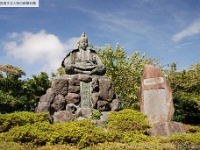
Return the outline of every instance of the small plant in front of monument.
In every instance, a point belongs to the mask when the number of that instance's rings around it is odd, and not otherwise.
[[[92,119],[97,120],[99,120],[101,115],[103,114],[98,110],[93,110],[92,115]]]

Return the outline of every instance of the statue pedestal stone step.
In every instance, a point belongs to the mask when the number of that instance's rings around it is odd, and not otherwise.
[[[150,134],[148,135],[155,136],[167,136],[177,133],[186,133],[184,127],[182,123],[175,122],[169,121],[171,122],[151,122],[152,126],[152,128],[150,128],[148,132]]]

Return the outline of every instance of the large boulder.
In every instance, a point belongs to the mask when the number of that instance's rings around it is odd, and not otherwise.
[[[46,94],[40,97],[40,100],[37,107],[35,111],[36,113],[39,112],[49,112],[50,110],[51,105],[54,99],[56,94],[54,92],[53,93],[51,88],[50,87],[46,92]]]
[[[76,119],[76,116],[75,115],[68,111],[57,111],[59,112],[55,112],[53,115],[53,122],[67,122],[72,121]]]
[[[99,95],[102,99],[103,100],[112,101],[114,96],[114,88],[111,81],[107,79],[99,79]]]
[[[62,79],[57,79],[53,80],[51,87],[52,87],[52,92],[56,94],[56,95],[60,94],[64,96],[67,95],[68,91],[68,80],[63,79],[61,78]]]

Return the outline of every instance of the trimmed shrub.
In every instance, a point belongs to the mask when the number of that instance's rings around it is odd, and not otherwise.
[[[0,114],[0,134],[1,132],[5,132],[7,131],[15,126],[22,126],[28,123],[32,124],[36,122],[39,122],[48,121],[48,115],[49,117],[48,113],[40,113],[36,114],[32,112],[14,112],[16,113],[4,114]]]
[[[76,146],[68,145],[62,144],[64,145],[49,145],[41,146],[37,147],[30,143],[23,144],[12,142],[10,142],[0,141],[0,149],[3,150],[78,150],[80,149]]]
[[[102,143],[108,141],[114,141],[120,139],[120,134],[116,133],[105,132],[102,128],[97,127],[95,124],[88,120],[84,120],[80,121],[76,121],[65,123],[59,123],[51,124],[47,122],[39,122],[32,124],[27,124],[23,126],[17,126],[11,129],[7,132],[3,133],[4,134],[1,138],[5,141],[11,141],[24,143],[28,143],[30,142],[36,145],[57,144],[71,144],[76,145],[80,148],[86,147],[92,145],[99,143]]]
[[[84,149],[88,150],[93,149],[100,150],[109,149],[107,150],[124,149],[134,149],[138,150],[143,149],[147,149],[151,150],[156,149],[173,149],[185,147],[197,146],[200,145],[200,132],[198,132],[199,127],[193,129],[190,125],[188,130],[196,133],[186,134],[177,134],[167,137],[160,137],[158,136],[154,137],[145,135],[146,131],[149,127],[149,123],[145,119],[145,115],[137,111],[127,109],[117,112],[110,112],[108,119],[107,129],[97,127],[91,120],[86,120],[58,123],[51,124],[47,121],[41,121],[44,119],[32,119],[35,121],[31,121],[26,118],[26,125],[19,123],[24,119],[20,119],[14,116],[14,120],[17,120],[15,125],[12,121],[12,128],[6,132],[0,133],[0,149],[12,149],[12,142],[13,144],[13,149],[53,149],[69,149],[73,150],[86,148]],[[1,119],[5,121],[5,117]]]
[[[19,144],[14,142],[3,142],[1,141],[0,145],[0,149],[3,150],[9,150],[7,149],[11,150],[15,150],[18,149],[25,150],[22,148],[24,147]]]
[[[35,149],[33,145],[29,144],[25,144],[27,145],[23,144],[24,145],[17,143],[13,142],[9,142],[3,141],[0,140],[0,149],[3,150],[31,150]]]
[[[166,140],[166,142],[170,142],[171,143],[177,147],[177,149],[199,149],[200,147],[200,132],[195,132],[197,133],[187,134],[175,134],[171,136],[169,136]]]
[[[186,133],[193,133],[200,132],[200,126],[195,126],[187,124],[188,125],[184,125],[184,126]]]
[[[148,136],[139,132],[128,132],[128,129],[125,133],[120,130],[106,130],[98,127],[93,123],[89,120],[82,120],[80,121],[76,121],[65,123],[59,123],[51,124],[48,122],[37,122],[33,124],[27,124],[23,126],[16,126],[12,128],[8,131],[0,134],[0,140],[8,143],[17,142],[27,144],[34,145],[33,149],[43,149],[57,149],[81,149],[86,148],[86,150],[94,149],[101,150],[106,149],[110,150],[121,149],[134,149],[138,150],[143,149],[147,149],[151,150],[156,149],[175,149],[178,147],[187,147],[196,146],[200,145],[200,132],[189,134],[178,134],[167,137],[156,137]],[[15,147],[21,147],[17,143]]]
[[[110,130],[115,130],[125,132],[125,131],[129,132],[140,133],[147,133],[148,128],[150,128],[150,123],[146,121],[146,116],[142,113],[138,111],[129,109],[125,109],[118,112],[111,112],[108,117],[108,121],[107,128]]]
[[[37,122],[33,124],[27,124],[23,126],[16,126],[3,134],[2,136],[0,135],[1,139],[5,141],[9,141],[25,143],[31,143],[38,146],[42,145],[63,144],[71,144],[80,148],[82,148],[98,144],[99,143],[109,142],[132,143],[136,143],[145,142],[151,141],[148,136],[147,136],[143,134],[133,134],[133,132],[128,132],[110,131],[106,131],[103,129],[98,127],[93,123],[89,120],[83,120],[79,121],[76,121],[64,123],[59,123],[51,124],[47,122]]]
[[[168,143],[164,144],[166,143],[155,143],[157,144],[152,143],[148,144],[150,143],[139,143],[135,144],[125,143],[109,142],[104,142],[106,143],[100,143],[96,145],[92,146],[86,148],[85,150],[145,150],[143,149],[148,150],[176,150],[176,148],[172,145]]]
[[[36,150],[80,150],[78,147],[64,144],[62,145],[57,145],[59,144],[55,145],[48,145],[36,148],[38,149]]]

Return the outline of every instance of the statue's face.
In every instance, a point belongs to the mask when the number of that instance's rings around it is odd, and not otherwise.
[[[80,43],[80,47],[84,50],[86,50],[86,48],[88,45],[88,41],[86,39],[82,39]]]

